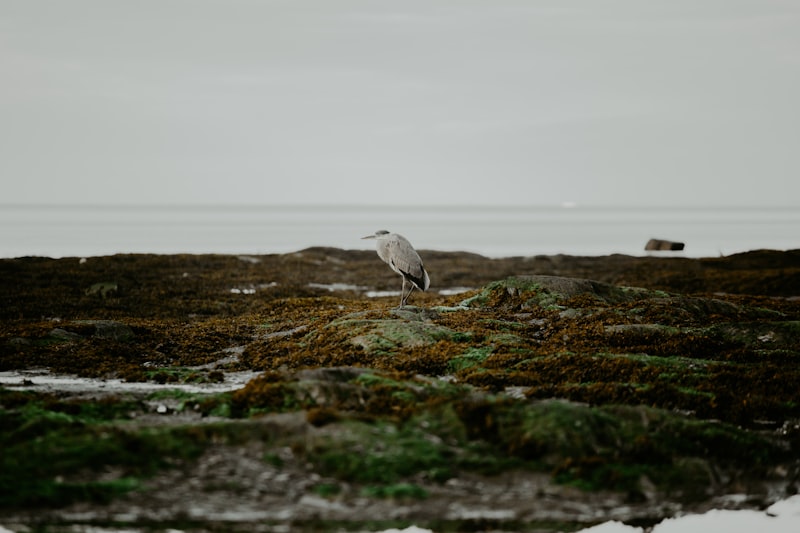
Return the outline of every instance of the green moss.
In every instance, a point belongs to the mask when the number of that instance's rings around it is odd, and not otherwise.
[[[488,326],[496,328],[502,331],[516,331],[526,329],[528,325],[515,321],[504,320],[494,319],[484,319],[480,322]]]
[[[577,458],[569,458],[555,468],[553,474],[554,482],[574,486],[586,491],[615,490],[632,492],[637,490],[641,476],[649,470],[639,465],[633,465],[616,463],[599,456]]]
[[[379,498],[383,499],[387,498],[398,499],[426,499],[428,496],[428,491],[418,485],[410,483],[398,483],[396,484],[375,486],[373,485],[365,487],[361,490],[361,495],[374,498]]]
[[[370,424],[354,421],[348,421],[344,432],[340,432],[333,436],[318,438],[307,451],[307,457],[318,472],[351,482],[392,484],[414,474],[425,473],[441,479],[449,477],[452,452],[440,443],[425,437],[423,433],[413,430],[399,430],[395,425],[383,423]]]
[[[208,393],[190,392],[178,389],[167,389],[153,392],[147,395],[147,399],[151,401],[166,400],[176,400],[179,402],[175,410],[179,412],[187,410],[195,410],[206,416],[231,417],[231,405],[230,405],[232,393],[228,392],[220,393]]]
[[[465,309],[476,307],[484,307],[489,301],[489,295],[488,290],[484,289],[471,296],[462,300],[458,304],[454,309],[460,310]]]
[[[448,364],[448,370],[453,373],[461,371],[480,365],[490,356],[494,349],[492,346],[485,346],[483,347],[470,347],[462,355],[452,358]]]
[[[466,332],[457,332],[453,333],[450,339],[452,342],[461,343],[471,342],[473,339],[473,334],[468,331]]]
[[[771,322],[747,322],[725,323],[710,326],[704,329],[708,334],[729,342],[741,343],[747,346],[772,349],[779,349],[792,348],[800,351],[800,321],[773,321]]]
[[[121,478],[111,481],[89,482],[66,482],[59,479],[47,479],[36,482],[23,481],[14,485],[15,494],[0,498],[0,508],[15,508],[19,506],[61,506],[78,501],[105,504],[127,492],[138,489],[141,482],[136,478]],[[0,475],[0,484],[4,476]]]
[[[61,506],[77,501],[105,502],[121,493],[138,488],[140,479],[198,457],[209,442],[241,442],[255,438],[264,439],[263,428],[240,424],[139,428],[126,422],[131,413],[142,410],[142,403],[112,397],[96,400],[62,400],[47,394],[0,390],[0,470],[0,509],[24,506]],[[118,477],[100,480],[96,478],[112,470]]]
[[[440,340],[450,340],[457,333],[448,328],[429,321],[401,319],[360,319],[343,319],[335,320],[323,328],[325,334],[329,334],[335,331],[339,331],[348,339],[349,343],[361,347],[366,353],[379,355],[394,353],[404,348],[410,348],[431,345]],[[319,332],[311,332],[309,336],[318,336]]]
[[[650,290],[638,287],[620,286],[618,288],[621,293],[634,300],[646,298],[670,298],[671,294],[662,290]]]
[[[511,404],[498,412],[498,433],[501,440],[510,452],[525,458],[537,459],[553,453],[569,457],[574,456],[589,456],[601,453],[609,446],[616,446],[617,432],[621,431],[616,418],[602,411],[567,402],[557,401],[536,403],[525,408],[523,404]]]
[[[44,394],[31,391],[12,391],[0,388],[0,420],[5,420],[5,427],[9,430],[27,432],[37,425],[45,428],[60,427],[78,424],[98,423],[129,419],[134,414],[145,409],[141,402],[124,398],[108,397],[97,400],[62,400],[51,394]],[[0,434],[0,442],[10,437],[10,433]]]
[[[384,386],[396,389],[404,389],[409,386],[405,383],[378,373],[366,372],[357,376],[352,382],[367,387],[380,386]]]
[[[667,357],[644,354],[602,354],[602,357],[607,357],[613,360],[625,360],[645,365],[645,368],[653,370],[653,376],[659,381],[676,385],[678,391],[695,394],[699,392],[693,389],[709,376],[709,366],[714,362],[696,358],[676,356]]]
[[[449,403],[425,412],[399,424],[384,422],[370,424],[353,420],[345,421],[325,435],[314,440],[306,450],[306,455],[317,471],[349,482],[390,485],[401,483],[420,476],[432,482],[444,482],[461,470],[493,475],[523,465],[518,459],[500,453],[486,442],[469,440],[467,428]]]
[[[265,463],[269,464],[277,468],[282,468],[284,465],[284,460],[278,453],[268,452],[263,455],[263,459]]]
[[[497,334],[490,335],[488,339],[491,343],[502,346],[515,346],[522,345],[526,342],[523,338],[518,335],[507,333],[497,333]]]
[[[659,324],[623,324],[607,326],[604,329],[605,333],[612,335],[624,335],[644,340],[649,339],[668,337],[676,335],[681,332],[680,328],[672,326]]]
[[[315,485],[313,489],[314,492],[319,495],[326,498],[335,496],[341,493],[341,485],[334,483],[320,483],[322,484]]]
[[[66,427],[58,424],[48,430],[39,431],[35,438],[17,433],[12,441],[3,443],[3,453],[0,464],[0,507],[11,507],[29,505],[45,505],[58,506],[81,500],[105,501],[122,491],[136,487],[136,478],[153,474],[157,469],[168,467],[176,460],[196,457],[204,445],[183,432],[167,430],[147,430],[133,433],[111,427],[74,424]],[[114,481],[71,481],[75,477],[83,477],[86,471],[96,473],[112,467],[119,468],[124,474]]]
[[[459,413],[471,437],[488,439],[506,453],[545,468],[552,468],[556,480],[594,490],[611,487],[621,490],[635,490],[641,475],[647,474],[658,486],[665,470],[673,471],[671,480],[694,479],[693,474],[679,472],[684,464],[695,465],[697,461],[719,461],[727,467],[734,465],[740,468],[757,469],[780,460],[783,454],[779,446],[767,438],[730,425],[695,420],[666,412],[642,407],[595,407],[559,401],[546,401],[529,404],[506,401],[488,401],[461,405]]]

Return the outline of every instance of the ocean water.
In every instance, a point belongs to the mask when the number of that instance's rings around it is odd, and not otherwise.
[[[468,251],[491,257],[528,256],[543,254],[600,255],[614,254],[645,255],[644,246],[650,237],[685,242],[685,251],[670,255],[711,257],[758,249],[800,249],[800,208],[666,208],[525,206],[507,207],[470,206],[452,207],[291,206],[114,206],[0,205],[0,257],[40,256],[57,257],[81,257],[129,253],[203,253],[248,254],[287,253],[313,246],[327,246],[348,249],[372,249],[373,244],[359,239],[380,229],[402,233],[420,250]]]

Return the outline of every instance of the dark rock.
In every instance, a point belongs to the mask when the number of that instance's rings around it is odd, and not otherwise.
[[[81,320],[74,323],[85,325],[92,325],[95,329],[93,336],[97,338],[107,339],[122,342],[132,341],[135,337],[133,330],[128,326],[122,323],[110,320]]]
[[[14,337],[8,340],[8,345],[16,347],[20,347],[29,346],[33,344],[30,339],[22,337]]]
[[[645,251],[679,251],[684,250],[685,245],[683,242],[679,242],[657,239],[650,239],[647,243],[645,247]]]
[[[60,328],[55,328],[48,333],[48,337],[59,340],[68,341],[80,340],[84,337],[77,333],[68,331],[64,329]]]

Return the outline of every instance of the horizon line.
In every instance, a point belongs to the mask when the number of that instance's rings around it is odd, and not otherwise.
[[[427,209],[467,209],[471,208],[492,209],[560,209],[569,210],[592,209],[692,209],[712,210],[721,209],[800,209],[800,205],[782,204],[683,204],[650,204],[622,203],[618,204],[569,202],[547,203],[447,203],[425,204],[383,203],[336,203],[310,202],[306,203],[290,202],[285,203],[251,202],[221,202],[217,203],[205,202],[6,202],[0,201],[0,208],[153,208],[157,209],[170,208],[188,209],[193,208],[244,208],[248,209],[271,208],[291,209],[328,208],[404,209],[422,210]]]

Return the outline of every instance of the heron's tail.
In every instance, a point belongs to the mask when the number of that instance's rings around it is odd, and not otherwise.
[[[423,266],[421,269],[421,276],[416,276],[412,274],[398,270],[398,272],[402,275],[404,279],[410,282],[417,288],[422,291],[427,290],[430,285],[430,280],[428,275]]]
[[[430,279],[428,273],[423,267],[423,271],[422,284],[419,288],[424,291],[425,291],[429,288],[430,284]]]

